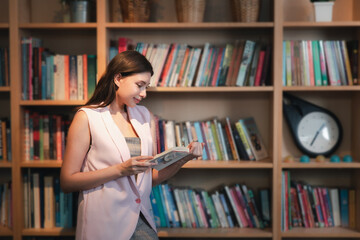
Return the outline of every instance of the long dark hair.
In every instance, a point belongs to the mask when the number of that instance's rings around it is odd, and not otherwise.
[[[118,88],[114,82],[114,78],[118,73],[123,77],[129,76],[133,74],[140,73],[148,72],[153,76],[153,69],[150,62],[143,55],[136,51],[125,51],[116,55],[111,61],[108,65],[105,72],[100,79],[97,84],[93,94],[91,98],[86,102],[85,106],[90,107],[104,107],[109,105],[115,98],[116,91]]]

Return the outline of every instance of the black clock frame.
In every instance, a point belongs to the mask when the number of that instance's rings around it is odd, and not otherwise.
[[[343,131],[342,126],[340,121],[336,115],[330,111],[326,109],[304,100],[289,94],[285,93],[283,95],[283,112],[293,138],[298,149],[310,157],[315,157],[319,155],[323,155],[328,157],[337,150],[342,140],[343,135]],[[301,119],[305,116],[312,112],[323,112],[329,115],[333,118],[337,125],[339,129],[339,136],[336,143],[329,151],[317,153],[304,148],[299,139],[298,132],[298,126]]]

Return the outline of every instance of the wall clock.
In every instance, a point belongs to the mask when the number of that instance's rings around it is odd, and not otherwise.
[[[296,145],[303,153],[311,157],[315,157],[319,155],[330,156],[340,145],[342,138],[342,127],[338,118],[331,111],[296,97],[292,95],[284,93],[283,102],[283,111]]]

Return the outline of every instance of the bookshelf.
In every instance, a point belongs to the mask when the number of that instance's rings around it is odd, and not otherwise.
[[[327,239],[331,237],[335,239],[360,238],[360,207],[357,208],[356,217],[357,223],[356,230],[338,227],[313,229],[297,228],[285,232],[281,232],[281,171],[290,170],[297,179],[327,186],[344,186],[356,189],[356,197],[360,200],[360,150],[358,146],[360,141],[360,112],[358,108],[360,101],[360,86],[318,87],[282,87],[282,40],[323,39],[337,39],[343,37],[350,39],[360,39],[360,3],[356,0],[336,0],[334,7],[334,21],[329,23],[317,23],[312,21],[310,0],[262,0],[268,4],[266,15],[271,20],[254,23],[239,23],[231,22],[228,10],[230,6],[229,1],[208,0],[208,6],[204,23],[176,23],[173,1],[156,1],[164,6],[152,10],[159,16],[148,23],[131,23],[111,22],[110,12],[112,0],[97,0],[96,9],[96,21],[87,23],[63,23],[59,20],[60,0],[48,0],[42,7],[50,10],[38,15],[42,0],[1,0],[0,21],[0,44],[6,44],[10,49],[10,65],[11,87],[0,87],[0,106],[11,119],[13,162],[0,162],[0,175],[12,179],[13,189],[13,229],[0,227],[0,238],[19,240],[29,236],[38,237],[59,237],[72,240],[74,233],[74,229],[53,228],[49,229],[24,229],[23,174],[28,169],[58,171],[62,161],[47,160],[41,161],[24,161],[23,141],[24,111],[43,109],[72,116],[74,107],[84,104],[84,100],[68,101],[32,100],[21,100],[21,37],[34,36],[44,40],[44,45],[57,53],[70,54],[97,54],[97,74],[104,72],[108,59],[109,42],[123,36],[130,37],[133,41],[162,42],[183,42],[200,46],[210,39],[212,43],[223,44],[238,39],[260,39],[270,44],[272,49],[270,85],[259,87],[209,87],[175,88],[162,87],[150,88],[147,93],[149,97],[143,102],[151,111],[165,119],[181,121],[209,119],[216,116],[221,120],[228,116],[233,121],[252,115],[255,118],[270,155],[268,159],[256,162],[238,162],[194,161],[187,163],[181,171],[169,182],[179,186],[194,184],[209,191],[223,183],[243,182],[255,189],[270,188],[272,193],[272,227],[263,230],[257,229],[159,229],[159,238],[207,238],[222,239],[227,238],[286,239],[310,239],[314,238]],[[342,163],[336,164],[312,162],[306,165],[299,163],[283,163],[281,159],[290,154],[298,158],[301,154],[294,145],[282,114],[282,95],[284,91],[314,102],[335,112],[340,118],[345,128],[343,142],[337,152],[338,155],[350,154],[354,157],[354,163]]]
[[[282,87],[282,92],[290,93],[297,96],[329,109],[340,117],[344,130],[343,142],[335,153],[341,156],[348,154],[354,156],[354,161],[348,164],[343,162],[338,164],[330,163],[328,159],[325,163],[317,163],[315,159],[311,159],[309,164],[300,163],[298,159],[292,163],[279,162],[280,175],[282,170],[290,171],[292,179],[299,181],[304,181],[308,184],[316,186],[343,188],[351,188],[355,189],[357,199],[359,196],[359,163],[358,159],[359,151],[355,143],[359,141],[358,128],[355,122],[359,121],[359,112],[354,108],[358,104],[359,96],[359,86],[302,87],[304,86],[298,86],[294,87]],[[358,1],[336,1],[333,16],[333,21],[326,23],[307,21],[313,17],[311,14],[311,5],[305,1],[285,1],[283,3],[284,14],[282,24],[283,40],[340,40],[359,39],[359,23],[360,17],[353,8],[359,8]],[[354,229],[341,227],[325,228],[293,228],[280,234],[282,239],[303,238],[334,238],[338,239],[353,238],[359,238],[359,210],[356,210],[355,216],[356,220],[356,225]],[[282,140],[281,155],[282,159],[290,154],[299,157],[302,155],[291,141]],[[291,139],[290,132],[284,119],[278,126],[278,130],[282,132],[282,139]],[[295,7],[300,7],[304,10],[301,12],[290,12],[289,10]],[[349,14],[340,14],[345,11]],[[278,202],[280,208],[282,202]]]

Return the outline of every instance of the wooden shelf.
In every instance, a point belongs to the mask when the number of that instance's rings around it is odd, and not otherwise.
[[[12,167],[12,162],[8,162],[8,161],[1,160],[0,163],[0,168],[8,168]]]
[[[7,23],[0,23],[0,29],[8,29],[9,28],[9,24]]]
[[[294,161],[296,162],[290,163],[281,163],[281,167],[287,169],[293,168],[298,169],[339,169],[360,169],[360,162],[356,162],[346,163],[345,162],[333,163],[328,160],[322,163],[316,162],[315,159],[311,159],[309,163],[301,163],[298,159]]]
[[[200,169],[231,169],[252,168],[256,168],[263,169],[261,168],[270,169],[274,166],[270,159],[264,159],[266,160],[256,161],[247,161],[243,160],[239,161],[233,160],[227,161],[205,160],[194,160],[190,161],[183,166],[183,168]]]
[[[24,100],[20,101],[20,103],[21,106],[80,106],[85,104],[87,102],[84,100]]]
[[[158,22],[154,23],[106,23],[105,27],[109,28],[118,29],[139,29],[143,30],[160,29],[214,29],[223,29],[244,28],[270,28],[274,27],[274,22],[260,22],[250,23],[228,22],[212,22],[190,23],[166,22]]]
[[[35,228],[29,229],[23,229],[22,231],[22,235],[25,236],[75,236],[75,229],[70,229],[62,228],[54,227],[56,228],[52,228],[34,229]]]
[[[345,27],[360,27],[360,21],[332,21],[330,22],[285,22],[283,23],[283,27],[288,28],[322,28],[326,27],[330,28]]]
[[[96,29],[97,25],[97,23],[21,23],[23,24],[19,24],[19,28],[24,29]]]
[[[10,92],[10,87],[8,86],[1,86],[0,88],[0,92]]]
[[[360,232],[357,231],[352,229],[337,227],[330,227],[326,228],[294,228],[291,230],[282,233],[282,237],[287,237],[300,238],[304,239],[305,238],[325,238],[323,239],[330,238],[342,238],[340,239],[349,238],[360,238]]]
[[[294,91],[360,91],[360,85],[356,85],[358,86],[284,86],[282,87],[283,91],[289,91],[287,92]]]
[[[228,168],[234,169],[249,168],[268,169],[272,169],[273,165],[269,158],[261,161],[237,161],[233,160],[229,161],[202,160],[194,160],[189,162],[183,166],[183,168],[194,169],[230,169]],[[33,160],[31,161],[24,161],[20,163],[20,166],[24,168],[60,168],[62,164],[62,161],[52,160]]]
[[[24,168],[59,168],[62,166],[62,162],[64,161],[52,160],[34,160],[30,161],[24,161],[20,163],[20,166]]]
[[[148,88],[147,92],[272,92],[274,88],[271,86],[264,86],[262,87],[152,87]]]
[[[12,230],[6,227],[0,226],[0,236],[3,237],[11,237],[13,234]]]
[[[158,237],[170,237],[177,238],[175,237],[192,238],[238,238],[249,237],[254,238],[252,237],[263,238],[271,238],[272,234],[271,229],[267,229],[245,228],[215,228],[217,229],[201,228],[194,229],[190,228],[159,228],[158,231]]]

